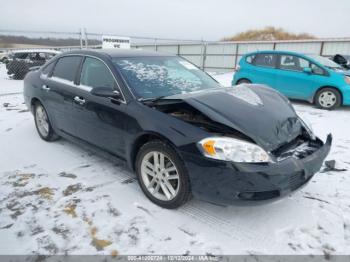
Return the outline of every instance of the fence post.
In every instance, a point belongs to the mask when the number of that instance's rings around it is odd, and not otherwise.
[[[88,40],[86,28],[84,28],[84,32],[85,42],[85,47],[87,50],[88,46]]]
[[[324,45],[324,41],[321,41],[320,53],[321,57],[323,55]]]
[[[202,70],[206,69],[205,68],[206,53],[206,49],[207,45],[205,42],[202,42]]]
[[[84,48],[83,47],[83,39],[81,38],[83,38],[82,34],[82,30],[80,27],[80,34],[79,32],[80,42],[80,49]]]
[[[154,41],[154,48],[156,52],[158,50],[157,43],[157,38],[155,38]]]
[[[235,52],[235,60],[234,69],[238,68],[237,67],[238,59],[239,45],[237,42]]]

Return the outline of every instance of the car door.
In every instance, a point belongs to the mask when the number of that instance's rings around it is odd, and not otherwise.
[[[45,68],[41,76],[42,82],[43,83],[41,87],[44,99],[43,100],[53,125],[61,131],[74,136],[76,135],[75,125],[72,114],[73,106],[73,99],[76,95],[76,90],[75,85],[76,77],[82,58],[82,56],[69,55],[71,56],[65,56],[61,58],[55,63],[47,65],[53,67],[53,69],[49,74],[45,74]]]
[[[94,96],[89,92],[96,87],[104,87],[121,92],[113,74],[107,65],[100,59],[92,57],[86,57],[82,65],[81,69],[79,85],[77,88],[77,94],[74,99],[74,108],[73,113],[78,133],[80,138],[94,145],[107,150],[117,155],[123,156],[125,152],[125,124],[127,116],[126,111],[127,106],[124,99],[117,100],[112,98]]]
[[[309,60],[303,58],[295,55],[281,54],[278,60],[278,66],[276,80],[279,90],[288,97],[292,98],[301,99],[309,99],[317,86],[318,75],[313,73],[313,71],[317,70],[317,66],[312,64]],[[309,70],[305,70],[305,68],[309,68]],[[312,70],[310,67],[315,67]]]
[[[256,54],[252,61],[252,66],[249,67],[251,71],[248,75],[251,75],[251,81],[254,83],[267,85],[273,88],[276,88],[275,76],[276,74],[275,68],[276,68],[277,55],[276,54],[268,53],[260,53]]]

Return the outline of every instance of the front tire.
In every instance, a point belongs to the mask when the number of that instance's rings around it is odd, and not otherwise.
[[[34,118],[37,131],[39,135],[43,140],[48,141],[54,141],[58,139],[59,139],[59,137],[54,131],[51,124],[46,110],[43,105],[39,102],[34,103]]]
[[[170,145],[160,141],[152,141],[143,145],[137,154],[135,166],[138,179],[140,186],[146,196],[154,203],[164,208],[171,209],[178,208],[189,200],[191,196],[190,182],[187,170],[182,160],[175,150]]]
[[[325,88],[318,91],[315,97],[315,103],[319,108],[328,110],[332,110],[340,106],[341,104],[341,95],[338,90],[337,90],[333,88]]]

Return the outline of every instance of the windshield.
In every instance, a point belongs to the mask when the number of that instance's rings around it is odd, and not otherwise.
[[[131,90],[137,98],[153,98],[187,93],[221,87],[218,83],[205,73],[187,61],[178,57],[135,57],[131,58],[120,58],[112,60],[120,71],[129,86]]]
[[[340,65],[329,59],[328,58],[316,55],[310,55],[311,59],[312,58],[324,66],[328,68],[335,69],[342,69]]]

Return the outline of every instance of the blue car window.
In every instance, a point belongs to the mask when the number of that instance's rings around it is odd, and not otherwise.
[[[272,54],[268,54],[262,53],[256,55],[253,61],[253,64],[257,66],[268,67],[275,67],[276,63],[276,55]]]
[[[303,71],[303,68],[310,67],[310,62],[307,60],[296,56],[290,55],[281,55],[280,62],[280,69],[296,71]]]
[[[250,64],[252,64],[255,58],[255,55],[250,55],[246,57],[246,62]]]
[[[323,75],[325,74],[324,70],[318,66],[312,63],[311,66],[312,71],[314,74]]]

